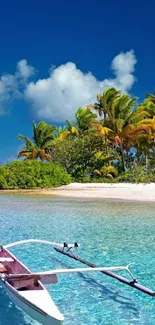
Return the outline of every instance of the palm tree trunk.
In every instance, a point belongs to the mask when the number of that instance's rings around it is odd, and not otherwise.
[[[109,149],[107,139],[108,141],[107,134],[105,134],[105,150],[107,158],[109,155]],[[110,165],[110,161],[108,161],[107,164],[108,167]]]
[[[148,161],[147,152],[145,155],[145,159],[146,169],[148,168]]]
[[[153,158],[155,162],[155,139],[153,139]]]
[[[125,160],[123,146],[121,141],[120,145],[120,149],[122,164],[122,168],[124,172],[125,170]]]
[[[130,151],[126,150],[126,158],[127,156],[126,162],[126,166],[128,170],[129,167],[129,152]]]

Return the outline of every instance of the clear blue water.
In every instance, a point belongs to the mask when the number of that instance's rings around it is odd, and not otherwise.
[[[155,290],[154,256],[155,252],[155,204],[130,203],[99,200],[86,200],[49,197],[13,195],[4,195],[0,194],[0,242],[3,244],[21,239],[36,238],[60,242],[78,242],[82,245],[79,251],[80,256],[100,266],[122,265],[133,262],[132,270],[141,283]],[[102,274],[96,273],[59,275],[59,283],[54,286],[48,286],[49,291],[65,317],[64,325],[155,325],[155,300]],[[20,247],[12,248],[12,252],[16,254],[33,271],[55,268],[81,266],[78,263],[56,253],[51,248],[38,244],[32,245],[28,244]],[[26,325],[39,323],[31,319],[15,306],[0,289],[0,325]]]

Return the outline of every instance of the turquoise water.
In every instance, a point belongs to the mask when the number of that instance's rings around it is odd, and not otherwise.
[[[33,238],[44,239],[59,242],[78,242],[82,245],[78,252],[80,256],[100,266],[112,266],[133,263],[132,270],[141,283],[155,290],[154,256],[155,252],[155,204],[129,203],[99,200],[87,200],[45,197],[35,196],[37,197],[14,195],[0,195],[0,240],[2,244],[18,240]],[[155,325],[155,300],[102,274],[92,273],[60,275],[58,285],[48,286],[49,291],[65,318],[64,325]],[[38,244],[28,244],[20,247],[12,248],[12,252],[16,254],[33,271],[47,270],[53,268],[62,268],[80,266],[78,263],[56,253],[51,248]],[[0,289],[0,325],[21,325],[38,324],[13,305],[1,289]]]

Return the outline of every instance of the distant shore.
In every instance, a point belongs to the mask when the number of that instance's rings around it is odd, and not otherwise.
[[[118,183],[117,184],[101,183],[73,183],[71,184],[55,188],[42,189],[18,190],[0,190],[0,194],[8,193],[21,194],[28,194],[47,195],[67,197],[84,198],[93,198],[114,199],[123,200],[138,201],[151,202],[155,202],[155,183],[145,184]]]

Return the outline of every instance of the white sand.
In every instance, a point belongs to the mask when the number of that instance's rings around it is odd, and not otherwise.
[[[59,187],[59,188],[43,190],[44,194],[52,194],[61,196],[88,198],[97,198],[112,199],[116,199],[136,201],[140,201],[155,202],[155,183],[147,184],[137,184],[121,183],[117,184],[99,183],[73,183],[68,185]]]
[[[1,190],[0,193],[12,193],[29,194],[50,195],[63,196],[63,197],[92,198],[115,199],[120,200],[141,201],[146,202],[155,202],[155,183],[147,184],[142,184],[120,183],[115,184],[101,183],[73,183],[71,184],[55,188],[44,189],[32,190]]]

